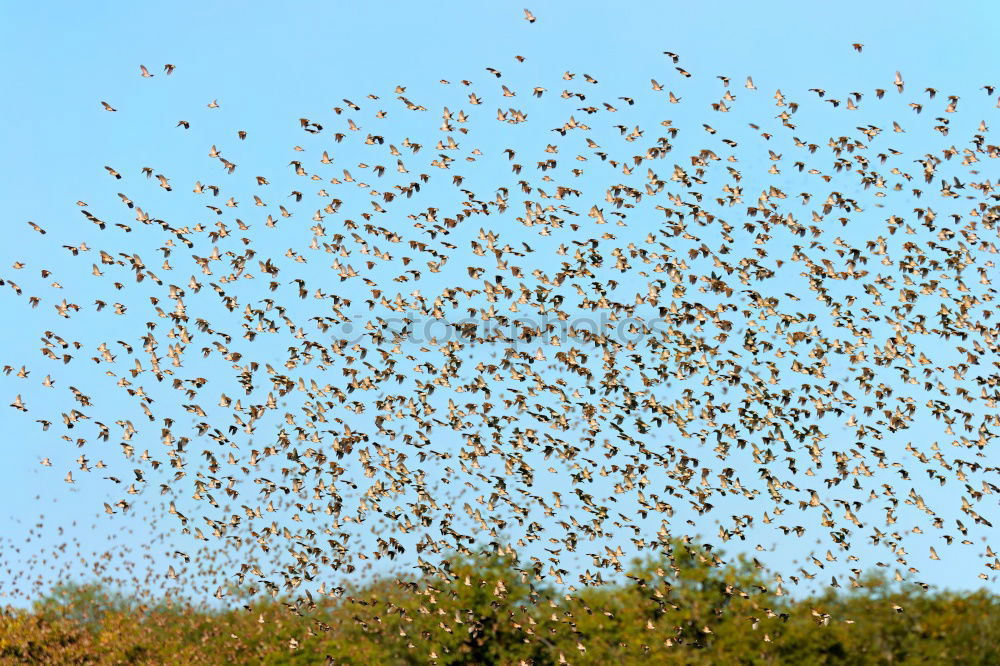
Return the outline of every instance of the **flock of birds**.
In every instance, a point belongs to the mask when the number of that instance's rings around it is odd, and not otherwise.
[[[451,555],[507,554],[534,585],[596,586],[624,572],[633,555],[670,556],[675,541],[749,543],[766,560],[767,542],[816,541],[797,570],[774,574],[775,590],[815,579],[840,588],[860,585],[863,568],[875,564],[926,588],[917,560],[949,545],[971,547],[984,564],[977,577],[991,580],[1000,564],[986,536],[999,490],[989,450],[1000,427],[1000,350],[994,312],[999,194],[980,170],[1000,156],[985,121],[952,122],[994,108],[992,84],[973,99],[912,89],[899,72],[873,92],[763,92],[751,80],[720,75],[717,97],[698,107],[684,87],[699,75],[668,51],[660,79],[629,95],[605,96],[596,77],[567,71],[556,88],[520,88],[491,66],[482,81],[440,82],[452,105],[417,100],[404,86],[337,105],[329,118],[300,118],[301,142],[267,174],[246,174],[237,155],[256,132],[235,128],[210,146],[195,183],[147,166],[105,166],[120,207],[79,202],[87,237],[53,249],[55,268],[24,257],[0,275],[8,308],[46,308],[63,324],[42,332],[38,356],[3,360],[3,373],[23,384],[8,404],[79,455],[67,470],[63,450],[41,460],[70,485],[99,475],[111,485],[106,514],[142,511],[151,523],[165,517],[201,554],[175,549],[165,578],[208,568],[238,585],[211,584],[211,595],[291,595],[307,606],[316,594],[343,595],[363,569],[390,565],[446,578]],[[435,124],[419,142],[393,128],[400,114],[409,128]],[[199,121],[183,119],[164,131],[195,132]],[[891,147],[906,132],[918,155]],[[832,118],[807,137],[811,114]],[[831,122],[853,127],[841,136],[824,136]],[[743,117],[741,106],[771,110],[767,116]],[[866,112],[889,122],[857,125]],[[21,287],[37,271],[46,285]],[[108,113],[130,113],[102,100]]]

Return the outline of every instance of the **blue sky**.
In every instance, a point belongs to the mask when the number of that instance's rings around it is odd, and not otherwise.
[[[101,370],[87,359],[93,347],[59,370],[59,398],[37,385],[47,371],[38,352],[40,333],[48,329],[89,342],[143,336],[143,320],[82,313],[69,324],[50,307],[64,296],[47,285],[53,280],[90,297],[118,299],[134,312],[148,307],[147,292],[131,284],[119,294],[106,294],[107,280],[90,277],[89,263],[60,249],[60,245],[99,244],[96,228],[79,214],[78,199],[101,217],[122,216],[117,189],[174,222],[196,213],[190,201],[179,202],[139,175],[142,165],[166,174],[185,196],[194,180],[229,182],[205,154],[212,145],[238,164],[241,176],[265,175],[276,183],[272,209],[282,199],[295,144],[313,159],[325,148],[348,151],[329,142],[329,128],[344,121],[330,110],[348,98],[362,105],[363,131],[374,131],[373,108],[389,108],[392,137],[429,143],[439,137],[440,107],[463,108],[465,78],[493,98],[500,82],[518,91],[517,103],[527,108],[531,86],[545,86],[551,102],[562,86],[581,91],[583,72],[601,81],[592,101],[633,96],[644,102],[621,113],[646,128],[666,117],[685,127],[707,122],[740,141],[752,141],[748,118],[774,118],[774,89],[803,104],[799,133],[813,141],[853,131],[856,119],[819,102],[808,88],[825,88],[831,98],[888,87],[894,106],[864,108],[864,121],[885,125],[895,118],[911,130],[892,138],[894,147],[916,156],[950,142],[930,130],[934,114],[912,115],[903,102],[926,97],[927,85],[962,97],[962,108],[992,109],[979,88],[999,82],[992,40],[1000,13],[994,3],[892,3],[674,3],[534,2],[530,7],[538,22],[525,23],[521,5],[502,3],[297,3],[292,10],[274,3],[180,2],[157,6],[114,2],[97,4],[58,3],[6,4],[0,9],[0,34],[9,66],[0,70],[0,81],[11,97],[0,135],[7,159],[0,163],[0,190],[10,242],[0,245],[0,274],[43,296],[43,305],[33,310],[4,286],[0,298],[8,322],[0,331],[0,363],[31,368],[29,380],[0,375],[0,398],[21,394],[31,409],[74,406],[63,387],[72,384],[93,395],[113,421],[121,391],[97,378]],[[121,499],[121,492],[94,474],[80,475],[72,488],[61,479],[81,452],[132,473],[111,443],[76,446],[40,429],[32,416],[5,408],[0,417],[7,443],[0,478],[0,532],[31,554],[75,538],[85,551],[100,552],[127,528],[135,531],[134,548],[152,542],[157,532],[139,506],[160,501],[153,491],[138,496],[131,515],[104,516],[101,505]],[[921,561],[921,580],[958,588],[979,585],[968,573],[981,570],[980,548],[944,548],[939,541],[913,535],[906,540],[920,550],[934,543],[943,561]],[[476,144],[493,156],[510,141],[537,149],[556,139],[548,130],[572,107],[536,103],[530,123],[493,134],[476,131]],[[761,535],[770,550],[767,565],[785,572],[814,545]],[[725,91],[716,75],[732,77],[732,89],[747,110],[721,118],[704,110]],[[307,238],[284,226],[263,241],[278,254]],[[425,117],[400,111],[393,89],[405,85],[407,97],[432,109]],[[650,92],[649,78],[656,78],[689,103],[672,106]],[[171,560],[162,551],[195,548],[190,539],[179,535],[149,556],[159,565]],[[967,136],[985,116],[957,113],[952,136]],[[485,190],[501,176],[498,167],[481,167],[466,176]],[[156,241],[138,228],[135,241],[152,269]],[[923,497],[947,499],[953,489],[914,480]],[[305,136],[298,123],[304,116],[329,127],[324,137]],[[512,225],[504,242],[546,242]],[[680,79],[662,51],[676,52],[692,79]],[[873,564],[883,551],[856,544],[854,552]],[[610,137],[618,133],[577,110],[576,116]],[[905,96],[890,90],[897,69],[908,81]],[[787,171],[783,187],[806,187],[804,177]],[[40,536],[24,541],[40,513],[46,516]],[[111,180],[103,165],[112,165],[126,176],[119,183]],[[31,279],[8,269],[16,261],[26,262]],[[448,281],[425,275],[424,293]],[[248,200],[253,190],[244,183],[230,192]],[[741,84],[749,74],[758,88],[753,97]],[[49,230],[44,237],[30,230],[28,219]],[[475,113],[488,119],[495,110],[488,102]],[[719,526],[710,523],[695,529],[711,537]],[[334,169],[356,167],[353,153]],[[154,78],[139,77],[139,64],[148,66]],[[503,71],[501,82],[485,71],[488,66]],[[165,62],[178,67],[169,78],[161,69]],[[180,119],[191,122],[191,131],[174,127]],[[566,70],[578,74],[571,83],[560,78]],[[768,163],[743,163],[746,173]],[[44,455],[52,458],[51,469],[38,465]],[[249,133],[244,143],[235,138],[238,128]],[[866,45],[860,55],[850,47],[855,41]],[[155,434],[140,447],[154,449]],[[119,110],[107,114],[102,99]],[[13,577],[1,575],[0,591]],[[53,272],[43,281],[39,267]]]

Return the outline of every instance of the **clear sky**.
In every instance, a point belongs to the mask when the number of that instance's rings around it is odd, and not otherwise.
[[[151,543],[157,532],[140,510],[108,517],[101,505],[121,498],[121,492],[95,474],[80,474],[72,487],[61,479],[81,452],[93,460],[119,455],[113,443],[80,448],[40,429],[33,416],[5,407],[19,393],[30,407],[57,404],[38,382],[48,372],[38,351],[45,329],[96,341],[143,335],[142,326],[81,314],[71,327],[51,307],[63,297],[47,285],[54,279],[99,299],[103,282],[89,279],[89,263],[58,248],[92,240],[97,230],[79,213],[78,199],[96,212],[121,209],[115,192],[142,192],[164,218],[192,214],[139,176],[142,165],[167,174],[184,191],[208,169],[207,149],[214,144],[239,163],[242,175],[264,174],[278,182],[295,145],[312,139],[301,132],[299,117],[330,124],[344,97],[360,103],[373,91],[393,105],[395,85],[407,86],[407,96],[434,111],[420,121],[394,109],[393,136],[429,142],[439,120],[441,103],[461,106],[464,91],[442,89],[439,79],[497,86],[487,67],[503,70],[502,82],[519,91],[519,104],[537,84],[557,98],[564,71],[589,74],[601,82],[601,98],[650,96],[650,77],[694,100],[723,93],[716,75],[731,76],[736,95],[748,95],[741,82],[750,74],[759,90],[758,117],[774,117],[773,90],[817,107],[801,120],[803,136],[824,137],[852,130],[857,123],[818,103],[808,88],[826,88],[832,98],[891,86],[897,69],[907,80],[907,100],[920,98],[928,85],[970,100],[986,84],[1000,83],[994,37],[1000,27],[1000,6],[992,2],[636,2],[531,2],[537,23],[525,23],[521,4],[497,2],[445,3],[429,1],[388,3],[305,2],[15,3],[0,4],[0,42],[6,65],[0,69],[0,84],[9,97],[0,127],[0,201],[4,201],[5,242],[0,242],[0,275],[44,296],[42,306],[32,310],[7,287],[0,288],[0,365],[29,366],[31,377],[0,376],[0,425],[5,436],[0,489],[0,533],[30,554],[75,538],[85,551],[102,551],[115,534],[134,529],[136,544]],[[942,562],[921,561],[923,580],[944,586],[971,587],[981,583],[968,575],[982,568],[977,548],[949,549],[914,538],[911,543],[936,545]],[[112,420],[117,389],[96,382],[91,348],[60,370],[63,412],[75,405],[63,388],[72,382],[94,395]],[[771,536],[767,564],[782,572],[807,550]],[[934,114],[923,113],[920,128],[895,138],[898,149],[919,154]],[[708,105],[671,107],[658,100],[675,125],[699,125]],[[537,146],[553,140],[543,108],[518,138]],[[922,480],[914,482],[926,498],[945,497],[953,491]],[[693,79],[680,81],[663,51],[676,52]],[[135,309],[145,306],[142,291],[110,296]],[[499,152],[506,137],[479,134],[485,152]],[[730,119],[734,138],[750,137],[742,117]],[[535,243],[538,237],[512,228],[505,240]],[[974,127],[984,118],[955,115],[955,129]],[[864,122],[888,123],[897,116],[874,109]],[[0,571],[0,599],[17,575]],[[109,179],[105,164],[126,174],[120,185]],[[26,541],[40,514],[46,515],[39,534]],[[26,262],[30,278],[9,269],[16,262]],[[293,244],[278,235],[271,241],[280,252]],[[25,224],[29,219],[49,231],[42,237]],[[139,64],[149,66],[153,79],[139,77]],[[987,178],[998,174],[993,163],[981,166]],[[163,63],[176,64],[174,75],[165,76]],[[235,138],[237,128],[248,132],[245,144]],[[192,123],[189,132],[174,126],[182,119]],[[468,176],[488,183],[492,172]],[[655,114],[633,119],[654,125]],[[42,456],[53,460],[51,469],[38,464]],[[892,107],[902,121],[905,104]],[[718,527],[710,524],[702,531],[711,537]],[[861,55],[850,47],[856,42],[865,44]],[[213,165],[209,178],[224,179]],[[104,112],[102,99],[119,111]],[[143,495],[135,504],[159,501]],[[53,272],[42,280],[39,267]],[[191,543],[178,536],[169,544]]]

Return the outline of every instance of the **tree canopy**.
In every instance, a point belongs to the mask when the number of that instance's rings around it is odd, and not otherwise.
[[[853,589],[793,601],[751,561],[741,558],[728,561],[710,549],[676,542],[664,557],[633,561],[621,579],[581,589],[538,584],[511,557],[498,554],[488,559],[451,559],[447,575],[385,576],[331,598],[315,599],[310,603],[279,598],[223,610],[164,600],[153,606],[94,584],[63,584],[29,609],[7,609],[0,616],[0,658],[5,663],[176,664],[490,664],[542,666],[552,664],[772,664],[997,663],[1000,620],[997,598],[985,592],[958,593],[900,586],[879,575],[868,575]]]

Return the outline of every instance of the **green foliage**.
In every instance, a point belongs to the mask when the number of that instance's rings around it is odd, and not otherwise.
[[[0,614],[0,663],[89,664],[482,664],[546,666],[560,664],[862,664],[907,663],[1000,664],[1000,610],[996,596],[983,592],[961,594],[902,589],[873,576],[862,587],[793,602],[746,560],[725,561],[710,550],[676,542],[666,556],[632,562],[619,582],[573,590],[548,587],[510,557],[452,560],[444,572],[405,579],[377,579],[334,600],[327,598],[308,604],[279,600],[256,604],[251,610],[214,611],[164,603],[151,608],[95,585],[60,585],[30,610],[7,609]]]

